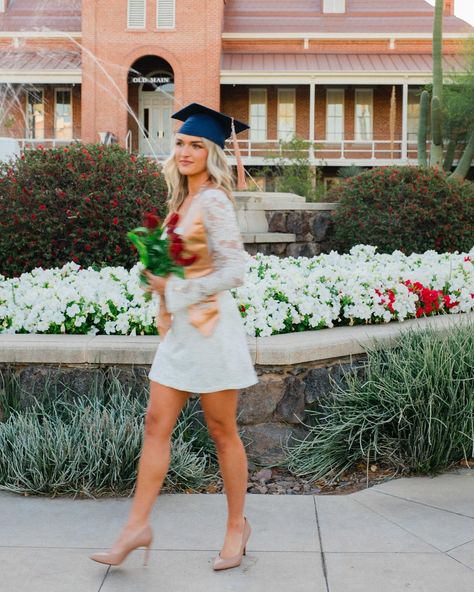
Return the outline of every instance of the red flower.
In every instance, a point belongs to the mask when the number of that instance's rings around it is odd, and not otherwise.
[[[176,240],[171,243],[170,248],[170,253],[173,259],[174,259],[179,256],[180,256],[184,249],[184,246],[182,241],[180,240]]]
[[[175,259],[175,261],[178,265],[187,266],[192,265],[198,258],[199,257],[195,254],[192,255],[188,257],[182,257],[180,256]]]
[[[92,249],[91,245],[87,244],[85,246],[85,250],[88,251],[90,251]]]
[[[40,204],[39,207],[40,210],[46,210],[47,208],[45,204]]]
[[[161,221],[159,216],[149,212],[144,213],[144,221],[143,223],[145,227],[151,230],[153,230],[158,227]]]
[[[116,225],[117,225],[119,221],[118,217],[114,217],[112,221],[113,224]]]
[[[176,212],[174,212],[171,216],[167,224],[168,228],[170,228],[172,231],[177,226],[179,219],[179,214]]]

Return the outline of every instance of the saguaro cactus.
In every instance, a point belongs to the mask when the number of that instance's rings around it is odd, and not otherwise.
[[[443,146],[442,123],[441,103],[438,96],[433,96],[431,103],[432,141],[431,145],[430,164],[433,167],[439,167],[442,165],[443,155]]]
[[[469,141],[465,148],[464,152],[458,163],[458,164],[454,172],[450,176],[450,178],[456,178],[460,180],[464,179],[468,173],[474,156],[474,129],[471,133]]]
[[[427,166],[427,157],[426,144],[427,136],[428,118],[429,96],[429,92],[425,90],[421,92],[420,103],[420,116],[418,130],[418,164],[421,166]]]
[[[444,0],[436,0],[435,9],[433,28],[432,53],[433,55],[433,96],[438,96],[441,106],[443,103],[443,78],[442,55],[442,35],[443,13],[443,6]]]

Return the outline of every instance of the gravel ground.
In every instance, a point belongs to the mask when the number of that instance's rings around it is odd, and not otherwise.
[[[394,478],[410,476],[409,472],[404,474],[394,472],[393,468],[376,465],[372,465],[367,468],[365,464],[360,463],[354,469],[343,474],[334,483],[324,479],[315,480],[305,477],[296,477],[283,468],[256,468],[249,471],[249,479],[246,492],[254,494],[289,495],[340,495],[349,494],[384,482]],[[204,489],[198,491],[189,489],[186,493],[225,493],[222,478],[210,484]],[[455,471],[468,466],[474,470],[474,459],[470,459],[467,464],[463,461],[454,465],[444,472]]]

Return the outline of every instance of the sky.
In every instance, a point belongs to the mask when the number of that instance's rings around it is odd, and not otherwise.
[[[474,26],[474,0],[455,0],[455,15],[464,20],[468,22]],[[434,5],[436,0],[427,0],[430,4]]]

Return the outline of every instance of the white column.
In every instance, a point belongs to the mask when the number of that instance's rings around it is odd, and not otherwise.
[[[401,157],[403,162],[406,162],[408,158],[407,135],[408,131],[408,83],[404,81],[403,86],[402,111],[402,134]]]
[[[315,139],[315,84],[314,79],[310,79],[310,105],[309,110],[310,108],[309,119],[309,139],[311,143],[310,154],[310,160],[314,160],[314,150],[313,143]]]

